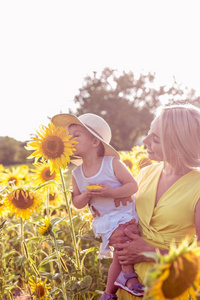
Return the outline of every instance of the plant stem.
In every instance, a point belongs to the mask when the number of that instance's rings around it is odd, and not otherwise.
[[[80,270],[81,270],[81,266],[80,262],[79,253],[77,245],[75,231],[72,217],[70,204],[69,201],[68,196],[69,192],[66,188],[66,186],[63,175],[62,170],[60,167],[60,175],[64,192],[64,195],[66,203],[67,210],[69,218],[70,227],[71,231],[71,235],[75,252],[76,261],[77,269]]]
[[[46,206],[46,211],[48,218],[50,214],[49,207],[49,186],[48,189],[47,193]]]
[[[54,242],[55,247],[58,260],[59,271],[61,275],[61,282],[63,294],[65,300],[67,300],[66,290],[65,285],[64,277],[63,275],[61,263],[59,250],[58,248],[57,241],[55,235],[55,234],[52,230],[51,234],[52,238],[53,236]]]

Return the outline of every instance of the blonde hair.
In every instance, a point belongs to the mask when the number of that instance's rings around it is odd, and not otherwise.
[[[159,108],[155,119],[159,120],[160,132],[160,136],[162,148],[164,156],[164,160],[168,162],[181,170],[186,168],[191,170],[193,169],[200,170],[200,109],[193,105],[189,104],[183,105],[176,105],[166,106]]]

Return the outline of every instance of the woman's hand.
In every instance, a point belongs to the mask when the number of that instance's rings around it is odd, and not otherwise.
[[[124,224],[120,224],[118,228],[114,231],[109,240],[110,242],[109,244],[111,245],[121,243],[127,243],[125,242],[129,241],[129,237],[125,234],[125,230],[126,228],[131,232],[135,234],[140,234],[140,231],[136,224],[136,220],[134,217],[131,221],[127,222]]]
[[[113,245],[118,256],[119,261],[121,265],[125,265],[138,263],[146,261],[154,261],[151,259],[146,257],[141,253],[146,252],[154,252],[155,250],[156,249],[152,247],[147,244],[139,235],[135,234],[128,229],[126,228],[125,227],[124,231],[126,235],[129,239],[129,241],[113,244]]]

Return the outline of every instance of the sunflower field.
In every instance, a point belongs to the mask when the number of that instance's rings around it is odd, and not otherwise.
[[[92,216],[87,207],[78,211],[73,205],[72,201],[71,172],[74,166],[69,162],[76,145],[76,140],[67,135],[64,128],[55,128],[51,122],[47,127],[43,126],[34,139],[27,143],[26,149],[31,150],[29,158],[36,159],[31,166],[25,165],[7,168],[0,164],[0,253],[1,259],[0,264],[0,300],[26,299],[31,300],[45,299],[52,300],[82,300],[99,299],[105,288],[110,259],[97,259],[100,241],[94,237],[92,229]],[[135,146],[130,152],[124,151],[120,152],[121,159],[135,178],[142,167],[155,163],[148,159],[146,151],[143,146]]]

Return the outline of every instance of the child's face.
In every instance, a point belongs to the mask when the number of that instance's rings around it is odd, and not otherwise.
[[[76,137],[76,141],[79,143],[75,146],[76,148],[76,152],[75,150],[74,155],[79,156],[81,157],[86,155],[88,153],[92,146],[92,143],[94,139],[94,137],[87,129],[80,125],[75,124],[71,124],[68,129],[69,135],[72,135],[73,138]]]

